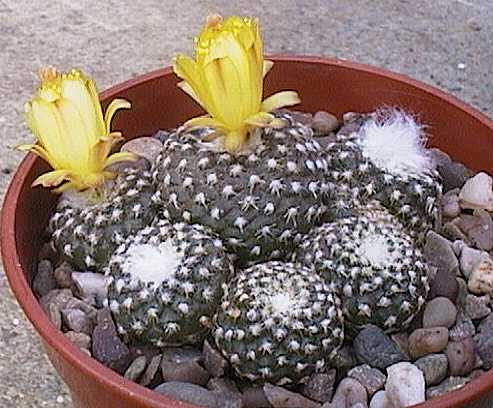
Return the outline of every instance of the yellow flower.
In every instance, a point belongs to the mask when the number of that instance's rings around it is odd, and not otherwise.
[[[231,153],[240,151],[247,141],[248,133],[252,127],[263,127],[275,124],[273,115],[267,112],[283,107],[296,104],[300,101],[297,93],[293,91],[285,91],[274,94],[263,101],[263,78],[273,65],[272,61],[264,61],[261,40],[257,20],[233,16],[223,20],[220,16],[215,15],[208,17],[204,27],[195,41],[195,60],[183,55],[177,55],[173,60],[173,68],[176,75],[184,80],[178,85],[205,109],[208,115],[189,120],[185,126],[208,126],[214,128],[218,134],[224,135],[224,148]]]
[[[31,100],[25,104],[25,115],[27,124],[39,143],[22,145],[18,149],[35,153],[47,162],[54,170],[39,176],[32,184],[47,187],[61,186],[55,192],[61,192],[71,188],[78,190],[95,189],[103,184],[106,179],[114,177],[114,174],[105,170],[108,165],[122,161],[135,160],[137,156],[128,152],[121,152],[110,155],[112,146],[122,139],[121,133],[110,131],[111,118],[118,109],[130,109],[130,103],[123,99],[115,99],[109,105],[104,116],[93,80],[84,76],[77,70],[72,70],[68,73],[60,74],[52,66],[39,71],[40,84]]]

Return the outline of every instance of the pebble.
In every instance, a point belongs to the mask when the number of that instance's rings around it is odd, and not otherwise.
[[[40,299],[40,304],[46,313],[48,310],[48,305],[52,304],[56,306],[60,310],[67,308],[67,304],[74,299],[73,295],[70,289],[54,289],[45,295]]]
[[[385,391],[381,390],[376,393],[375,394],[372,398],[369,405],[369,408],[394,408],[393,405],[390,400],[389,400]]]
[[[92,353],[94,358],[108,367],[111,368],[120,373],[125,369],[130,359],[130,355],[129,350],[125,344],[121,341],[118,335],[109,309],[105,308],[98,311],[97,318],[97,324],[93,331],[92,342]]]
[[[202,357],[204,366],[211,376],[215,377],[219,377],[223,376],[228,366],[228,362],[222,355],[219,351],[212,347],[209,342],[206,340],[204,341]]]
[[[475,210],[473,214],[463,214],[456,220],[456,225],[464,232],[475,247],[487,251],[493,250],[493,221],[489,213],[483,210]]]
[[[265,394],[263,387],[250,385],[243,389],[242,394],[242,402],[244,408],[252,408],[265,407],[267,408],[272,407]]]
[[[421,370],[413,364],[406,362],[400,362],[387,368],[387,381],[385,387],[385,391],[388,398],[394,406],[396,408],[407,407],[412,405],[421,403],[425,401],[425,381],[424,376]]]
[[[459,195],[459,202],[461,207],[465,209],[483,209],[489,211],[493,211],[493,178],[484,172],[480,172],[473,177],[467,180],[461,189]]]
[[[458,279],[457,277],[458,288],[458,292],[456,300],[456,305],[459,309],[459,313],[461,308],[463,308],[465,301],[466,297],[469,293],[467,282],[463,279],[459,277]]]
[[[447,328],[443,327],[436,327],[432,328],[428,328],[416,329],[409,337],[409,351],[411,358],[416,359],[425,355],[439,352],[445,349],[447,345],[449,333]]]
[[[196,405],[207,408],[226,408],[222,401],[218,397],[217,393],[206,389],[198,385],[182,382],[173,381],[171,382],[166,382],[154,388],[154,391],[180,401]]]
[[[62,326],[62,318],[60,310],[56,304],[50,303],[49,305],[48,303],[46,314],[47,312],[48,317],[51,322],[55,327],[57,330],[61,330]]]
[[[489,257],[481,261],[472,271],[468,281],[468,288],[472,293],[479,294],[484,294],[493,295],[493,260]]]
[[[209,390],[222,392],[223,393],[229,393],[241,396],[241,394],[238,389],[234,381],[228,378],[212,378],[207,382],[207,387]]]
[[[420,358],[413,363],[424,373],[425,382],[427,386],[437,385],[444,380],[447,374],[448,366],[448,360],[446,354],[430,354]]]
[[[373,368],[366,364],[365,364],[354,367],[348,372],[347,376],[356,380],[364,386],[370,398],[374,395],[373,394],[384,387],[386,379],[386,377],[379,369]]]
[[[163,129],[159,130],[151,136],[154,138],[158,140],[162,143],[164,143],[169,137],[172,132],[171,132],[167,130],[161,130]]]
[[[159,370],[161,364],[161,360],[162,356],[160,354],[155,356],[151,359],[151,360],[140,380],[139,384],[143,386],[147,386],[150,385],[155,378]]]
[[[88,335],[84,333],[80,333],[72,331],[67,331],[69,332],[64,333],[65,337],[70,341],[76,346],[81,349],[90,349],[91,347],[91,337]]]
[[[319,111],[314,114],[311,124],[312,127],[316,136],[326,135],[337,130],[339,127],[339,122],[336,116],[325,111]]]
[[[408,358],[383,330],[376,326],[370,325],[359,332],[354,340],[353,345],[356,354],[360,361],[368,364],[373,367],[384,369],[390,365],[400,361],[406,361]]]
[[[463,249],[467,246],[464,241],[460,240],[455,240],[452,244],[452,248],[454,252],[457,257],[460,257],[461,254]]]
[[[456,218],[449,222],[446,222],[441,229],[441,233],[446,237],[452,240],[461,240],[465,242],[470,243],[468,238],[457,225],[459,218]]]
[[[493,314],[491,314],[479,324],[478,328],[478,332],[474,338],[475,348],[479,356],[483,363],[483,368],[487,370],[493,368]]]
[[[87,272],[72,272],[72,278],[75,285],[76,294],[82,298],[94,301],[95,304],[100,305],[106,300],[109,278],[99,273]]]
[[[473,338],[469,337],[457,342],[449,342],[445,352],[447,356],[449,364],[449,375],[454,376],[464,376],[470,373],[476,366],[476,356],[474,348],[474,343]]]
[[[185,346],[183,347],[168,347],[162,351],[163,360],[170,361],[180,364],[186,362],[191,362],[193,361],[198,363],[202,362],[202,353],[199,349],[192,347]]]
[[[335,356],[332,357],[331,363],[333,367],[337,369],[338,374],[345,375],[346,372],[355,365],[356,365],[357,361],[356,355],[354,349],[350,345],[345,345],[339,349]]]
[[[460,214],[461,210],[459,203],[459,199],[457,194],[449,194],[452,192],[448,192],[443,196],[442,201],[442,212],[443,216],[451,218],[455,218]]]
[[[123,144],[120,151],[127,151],[132,152],[143,158],[147,159],[151,163],[153,163],[161,151],[163,147],[163,143],[156,138],[147,136],[146,136],[133,139]]]
[[[38,263],[37,272],[32,284],[33,289],[37,296],[41,298],[57,287],[56,282],[54,278],[54,274],[52,264],[49,260],[42,260]]]
[[[441,396],[449,392],[460,388],[465,385],[468,381],[468,379],[463,377],[449,377],[438,385],[433,387],[429,387],[426,391],[426,398],[429,399]]]
[[[68,263],[64,262],[54,270],[54,277],[56,281],[59,288],[68,288],[68,289],[72,288],[73,283],[72,276],[73,271],[71,267]]]
[[[430,290],[429,297],[432,298],[441,296],[449,298],[453,301],[457,295],[457,284],[456,280],[459,264],[454,252],[452,248],[452,244],[446,239],[433,231],[427,233],[424,250],[424,254],[428,264],[437,268],[436,274],[430,283]]]
[[[302,394],[307,397],[313,400],[324,403],[330,401],[333,393],[336,377],[336,369],[332,369],[325,373],[316,373],[312,374],[302,389]]]
[[[423,315],[423,328],[436,327],[443,327],[450,328],[455,324],[457,315],[457,309],[454,303],[449,299],[445,297],[436,297],[427,303]]]
[[[465,246],[464,246],[460,254],[460,269],[463,276],[467,279],[469,278],[473,270],[478,266],[481,261],[486,260],[489,256],[487,252]]]
[[[75,332],[84,333],[91,335],[93,331],[94,327],[94,323],[84,312],[79,309],[63,309],[61,312],[63,322],[68,329]]]
[[[351,407],[358,403],[364,403],[365,408],[367,405],[368,397],[367,392],[364,386],[355,379],[346,377],[339,384],[337,388],[333,399],[330,405],[324,403],[324,408],[328,405],[328,407],[332,408],[347,407]]]
[[[164,356],[161,363],[161,370],[164,381],[170,381],[187,382],[199,385],[206,385],[210,377],[208,371],[201,367],[197,361],[191,360],[178,362],[171,360]]]
[[[400,349],[407,357],[409,353],[408,349],[409,347],[409,340],[408,342],[409,337],[407,333],[405,332],[399,332],[391,335],[391,338]]]
[[[459,341],[464,339],[468,337],[471,337],[475,335],[475,327],[473,323],[471,318],[465,315],[464,311],[459,311],[456,324],[450,329],[449,333],[449,337],[451,341]]]
[[[265,395],[267,399],[274,408],[319,408],[320,404],[310,400],[302,395],[288,390],[282,387],[271,385],[273,384],[265,384],[263,388]]]
[[[490,301],[490,297],[486,295],[484,296],[476,296],[472,294],[467,294],[464,305],[465,314],[472,319],[479,319],[483,318],[487,316],[491,313],[491,308],[489,307]]]
[[[469,177],[468,171],[465,166],[460,163],[453,162],[447,154],[435,148],[430,150],[430,153],[436,164],[438,172],[441,175],[444,193],[445,193],[456,188],[461,188],[468,179]]]
[[[147,359],[145,356],[141,356],[134,359],[134,360],[127,369],[124,374],[124,377],[132,381],[136,382],[142,374],[146,368],[147,364]]]
[[[151,169],[151,163],[145,158],[141,157],[135,161],[124,161],[112,164],[107,166],[106,170],[116,173],[122,173],[125,169],[129,168],[134,169],[145,171]]]

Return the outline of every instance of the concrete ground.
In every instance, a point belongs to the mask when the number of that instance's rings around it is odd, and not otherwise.
[[[12,146],[32,139],[23,124],[22,105],[30,96],[35,83],[34,72],[43,65],[50,64],[66,69],[75,66],[92,75],[101,89],[147,71],[168,65],[173,53],[190,51],[192,38],[206,14],[213,12],[259,16],[267,52],[336,56],[397,71],[439,87],[466,101],[491,117],[493,112],[493,3],[489,0],[312,0],[308,1],[280,0],[258,1],[204,0],[108,0],[104,1],[94,0],[0,0],[0,192],[1,196],[22,155],[12,150]],[[50,407],[71,407],[67,390],[44,356],[36,335],[11,296],[5,277],[0,269],[0,406],[5,408]]]

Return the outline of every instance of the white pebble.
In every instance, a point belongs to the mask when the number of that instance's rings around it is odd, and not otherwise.
[[[425,402],[425,382],[423,372],[413,364],[406,362],[400,362],[387,368],[387,372],[388,376],[385,388],[386,393],[388,398],[395,408],[402,408]]]
[[[467,209],[484,209],[488,211],[493,211],[493,189],[492,191],[493,181],[492,177],[485,173],[482,172],[477,174],[473,177],[466,181],[459,194],[459,203],[462,208]]]
[[[393,408],[393,405],[387,397],[387,395],[385,391],[381,390],[377,392],[376,392],[372,398],[369,405],[369,408]]]

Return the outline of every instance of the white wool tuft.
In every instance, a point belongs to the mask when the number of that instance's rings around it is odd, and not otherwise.
[[[129,247],[125,254],[123,254],[124,260],[121,267],[123,273],[128,273],[134,282],[139,281],[146,283],[154,283],[154,286],[159,286],[165,281],[173,278],[176,271],[183,258],[183,254],[178,253],[175,247],[169,239],[158,246],[146,244],[135,244]]]
[[[284,292],[285,293],[278,293],[274,295],[269,298],[270,307],[275,315],[280,315],[285,314],[295,307],[296,303],[295,299],[288,293]]]
[[[359,131],[359,142],[364,156],[371,160],[374,165],[396,175],[426,175],[434,168],[433,162],[425,147],[426,137],[422,126],[417,123],[413,117],[397,109],[389,109],[377,112],[376,117],[366,122]]]
[[[385,237],[377,235],[370,235],[364,239],[359,247],[358,246],[357,252],[360,257],[365,260],[374,267],[381,268],[387,267],[397,260],[396,252],[391,252],[389,249],[389,245]]]

